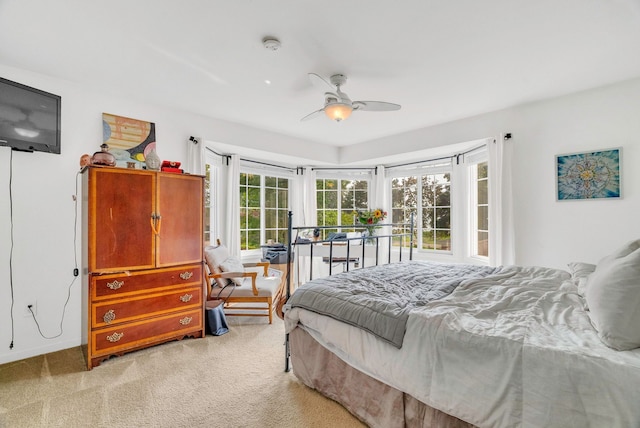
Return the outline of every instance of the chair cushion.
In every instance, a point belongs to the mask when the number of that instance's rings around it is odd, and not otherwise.
[[[221,273],[220,265],[229,258],[229,252],[225,245],[219,245],[217,246],[209,246],[205,247],[204,253],[206,262],[208,267],[211,274]],[[218,286],[223,287],[231,281],[225,278],[215,278],[216,282]]]
[[[263,297],[274,296],[280,285],[281,278],[277,276],[263,277],[259,276],[256,280],[256,287],[258,290],[258,296]],[[232,297],[256,297],[253,293],[251,282],[251,278],[240,278],[244,280],[244,286],[236,288],[233,292]]]

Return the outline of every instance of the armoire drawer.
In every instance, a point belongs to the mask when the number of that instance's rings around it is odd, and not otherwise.
[[[136,320],[143,317],[148,317],[160,315],[167,313],[181,311],[193,308],[202,308],[202,287],[189,287],[158,293],[150,293],[124,299],[119,299],[104,301],[100,301],[92,304],[91,317],[91,328],[98,328]]]
[[[91,333],[92,354],[98,355],[123,351],[134,348],[144,347],[149,344],[162,342],[166,338],[175,337],[202,329],[202,310],[192,310],[125,324],[118,326],[94,330]]]
[[[149,292],[156,288],[166,288],[174,286],[200,285],[202,280],[202,265],[198,264],[161,269],[134,271],[128,274],[124,273],[91,276],[91,299],[96,300],[109,299],[137,293]]]

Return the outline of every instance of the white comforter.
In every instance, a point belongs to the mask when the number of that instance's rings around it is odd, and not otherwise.
[[[322,344],[352,366],[373,377],[409,394],[433,407],[481,427],[640,427],[640,349],[619,352],[607,347],[600,341],[585,311],[584,299],[577,294],[577,288],[566,271],[536,267],[505,267],[496,275],[461,285],[449,296],[412,312],[409,318],[403,346],[399,349],[378,340],[368,333],[326,317],[296,308],[287,312],[285,318],[286,330],[290,331],[299,324]]]

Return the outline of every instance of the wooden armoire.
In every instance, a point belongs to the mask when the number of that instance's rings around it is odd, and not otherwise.
[[[204,178],[200,176],[101,166],[88,166],[83,171],[83,348],[89,370],[107,358],[175,339],[204,336],[203,249]]]

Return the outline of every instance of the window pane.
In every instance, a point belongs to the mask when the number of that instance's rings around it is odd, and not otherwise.
[[[247,212],[245,209],[241,208],[240,211],[240,228],[242,229],[246,229],[247,227]]]
[[[478,200],[478,204],[483,205],[489,204],[488,203],[488,181],[486,180],[481,180],[477,182],[477,188],[478,194],[477,196]]]
[[[265,209],[265,228],[275,228],[277,224],[276,215],[276,210],[272,209]]]
[[[252,209],[248,211],[247,228],[250,229],[260,229],[260,210],[258,209]]]
[[[278,178],[265,176],[265,187],[276,187],[277,185],[277,179]]]
[[[338,190],[338,181],[334,179],[328,179],[326,180],[325,181],[325,189],[330,190]]]
[[[254,231],[248,231],[247,234],[247,248],[245,249],[256,249],[260,248],[260,232],[261,231],[258,230]]]
[[[437,206],[450,206],[450,186],[447,184],[443,185],[439,185],[436,187],[435,198],[435,202]]]
[[[283,178],[278,178],[278,187],[281,188],[288,188],[289,179]]]
[[[478,206],[478,230],[480,230],[487,231],[489,227],[488,224],[488,206]]]
[[[276,206],[276,190],[274,189],[266,188],[265,191],[265,207],[268,208],[275,208]]]
[[[488,256],[488,232],[478,232],[478,246],[477,251],[478,255],[483,256]]]
[[[431,208],[427,208],[422,210],[422,224],[423,228],[427,229],[431,229],[435,228],[434,210]]]
[[[355,198],[355,202],[353,208],[364,210],[368,207],[368,193],[366,190],[364,191],[357,190],[359,191],[355,191],[354,198]]]
[[[245,230],[241,230],[240,234],[241,244],[241,250],[246,250],[247,248],[247,243],[246,241],[247,237],[247,233]]]
[[[422,234],[422,248],[425,249],[435,249],[434,235],[434,231],[423,231]]]
[[[248,185],[260,187],[261,183],[260,182],[260,175],[251,174],[247,174],[247,183]]]
[[[288,190],[279,190],[277,191],[278,197],[278,202],[277,207],[280,208],[288,208]]]
[[[265,239],[267,242],[270,238],[271,239],[275,242],[277,242],[277,230],[275,229],[265,229]]]
[[[325,213],[325,221],[324,225],[336,225],[338,224],[337,220],[338,216],[338,214],[337,210],[326,210]]]
[[[251,187],[247,189],[247,206],[250,207],[260,207],[260,188],[255,188]]]
[[[451,234],[449,230],[436,230],[436,249],[447,251],[451,251]]]
[[[342,210],[341,219],[341,225],[345,226],[346,225],[350,225],[354,224],[354,216],[352,213],[353,210]]]
[[[441,227],[446,229],[450,228],[450,208],[435,208],[435,227],[440,229]]]
[[[317,191],[316,194],[317,204],[317,208],[320,209],[324,208],[325,207],[324,202],[324,192],[322,191]]]
[[[287,222],[288,216],[288,211],[286,210],[278,210],[277,213],[277,227],[280,228],[287,230],[288,226]]]
[[[487,178],[488,176],[488,162],[478,163],[478,179]]]
[[[356,180],[355,179],[354,184],[355,189],[361,190],[365,190],[365,192],[368,188],[368,181],[366,180]]]
[[[328,208],[337,209],[337,201],[338,195],[337,191],[326,191],[325,194],[325,208]]]

